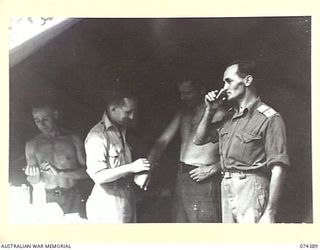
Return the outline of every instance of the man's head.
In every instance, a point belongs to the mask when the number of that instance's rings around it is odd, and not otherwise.
[[[117,126],[127,127],[134,124],[135,118],[136,118],[137,108],[137,101],[135,97],[130,93],[129,92],[122,89],[116,89],[111,91],[106,95],[107,107],[107,113],[112,123]]]
[[[53,132],[57,129],[57,120],[59,115],[57,109],[56,109],[50,104],[44,104],[46,103],[42,104],[34,105],[32,109],[32,113],[34,121],[39,130],[44,134],[49,134]]]
[[[184,80],[178,83],[178,89],[180,93],[180,99],[189,107],[194,107],[198,105],[203,99],[203,96],[205,92],[205,88],[203,84],[200,81],[196,80]]]
[[[224,73],[223,79],[224,83],[224,88],[227,90],[228,100],[232,101],[235,100],[239,100],[243,98],[248,90],[255,90],[255,87],[253,83],[253,76],[255,73],[255,63],[252,61],[238,61],[232,63],[228,65]]]

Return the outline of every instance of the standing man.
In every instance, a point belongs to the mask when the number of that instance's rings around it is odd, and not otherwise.
[[[201,146],[194,145],[192,140],[195,132],[206,106],[203,100],[204,90],[204,85],[196,80],[188,80],[181,81],[178,85],[181,100],[184,104],[177,113],[162,134],[156,141],[150,152],[148,159],[152,163],[156,163],[161,157],[168,145],[179,131],[181,138],[180,159],[174,199],[174,218],[175,222],[187,223],[188,222],[196,223],[205,222],[220,222],[220,175],[216,173],[220,172],[220,161],[217,143],[212,143]],[[146,190],[150,176],[143,175],[136,179],[136,183]],[[217,119],[219,113],[212,119]]]
[[[224,223],[273,223],[278,209],[278,204],[283,186],[285,175],[285,171],[289,165],[289,159],[287,154],[286,133],[283,119],[280,114],[260,100],[256,87],[256,80],[255,63],[251,61],[239,61],[231,64],[225,69],[223,80],[228,102],[234,102],[234,105],[220,122],[212,123],[212,118],[222,102],[215,91],[209,92],[205,97],[206,108],[194,139],[195,143],[199,145],[219,141],[223,178],[221,187],[222,207],[222,218]]]
[[[83,143],[79,136],[58,126],[58,120],[59,114],[58,110],[48,103],[42,103],[33,107],[32,112],[34,121],[41,133],[26,143],[25,149],[27,165],[25,172],[28,182],[33,185],[41,182],[44,183],[46,194],[46,202],[55,202],[59,204],[65,214],[70,213],[80,213],[83,209],[82,198],[80,190],[76,185],[79,179],[83,179],[88,178],[85,168],[85,161]]]
[[[133,174],[149,170],[150,165],[147,159],[139,159],[133,162],[131,158],[131,150],[126,140],[126,128],[133,123],[137,110],[137,100],[130,94],[120,89],[108,92],[106,109],[101,121],[92,128],[88,134],[85,142],[85,146],[87,161],[87,171],[89,175],[95,183],[91,194],[87,202],[87,215],[89,220],[101,223],[127,223],[135,221],[135,203],[133,186]]]

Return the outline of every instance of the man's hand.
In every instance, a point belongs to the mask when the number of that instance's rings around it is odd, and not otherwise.
[[[28,176],[40,176],[40,168],[38,166],[34,165],[27,165],[25,169],[25,174]]]
[[[41,180],[40,168],[38,166],[34,165],[27,165],[24,171],[27,176],[27,181],[32,185],[40,182]]]
[[[144,158],[141,158],[137,160],[130,164],[130,171],[133,173],[137,173],[145,171],[149,171],[150,169],[150,164],[148,160]]]
[[[141,189],[146,190],[147,190],[150,180],[150,173],[143,173],[141,174],[136,174],[134,178],[134,181]]]
[[[199,182],[211,176],[219,171],[220,171],[220,164],[218,163],[207,166],[201,166],[190,171],[189,174],[192,179],[197,182]]]
[[[42,164],[41,162],[40,169],[41,171],[52,175],[59,175],[60,172],[58,168],[57,168],[52,164],[48,162],[43,162]]]
[[[206,94],[205,97],[205,102],[207,109],[211,110],[211,111],[215,110],[220,106],[222,102],[225,98],[226,97],[224,97],[220,99],[219,97],[219,93],[224,90],[220,90],[220,92],[218,90],[214,90],[216,91],[211,91]]]

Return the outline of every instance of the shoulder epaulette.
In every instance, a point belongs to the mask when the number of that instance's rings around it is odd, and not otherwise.
[[[260,105],[257,109],[257,110],[268,118],[270,118],[271,117],[277,113],[274,109],[264,104]]]

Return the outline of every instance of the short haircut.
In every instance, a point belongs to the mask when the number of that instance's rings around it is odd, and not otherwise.
[[[226,68],[227,68],[233,65],[238,65],[238,67],[237,74],[241,77],[243,78],[248,75],[255,76],[256,76],[257,72],[257,65],[255,61],[253,60],[238,60],[236,61],[231,62],[233,63],[228,64]]]
[[[191,77],[186,76],[184,77],[179,79],[177,83],[179,85],[183,83],[184,82],[190,82],[193,87],[197,90],[201,92],[201,91],[206,90],[206,84],[203,79],[202,79],[198,77]]]
[[[47,107],[52,110],[56,110],[58,109],[56,105],[51,99],[45,98],[39,98],[35,100],[34,99],[31,105],[31,111],[33,111],[35,109],[43,108]]]
[[[124,99],[126,98],[131,99],[137,101],[136,95],[135,94],[132,90],[131,88],[118,84],[112,84],[114,85],[110,86],[106,89],[105,96],[105,103],[107,107],[111,107],[109,106],[112,105],[120,106],[124,105]]]

